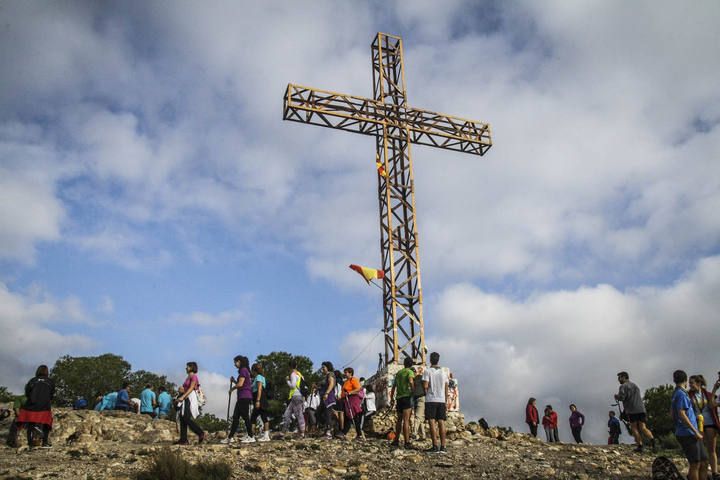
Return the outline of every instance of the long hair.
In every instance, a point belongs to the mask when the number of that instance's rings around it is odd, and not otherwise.
[[[261,363],[254,363],[252,366],[252,372],[254,372],[256,374],[264,375],[264,372],[263,367]]]

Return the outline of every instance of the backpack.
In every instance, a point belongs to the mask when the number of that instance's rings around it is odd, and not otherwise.
[[[310,388],[303,375],[301,373],[300,375],[300,381],[299,390],[301,394],[304,398],[307,398],[310,394]]]
[[[668,458],[664,456],[659,456],[652,462],[652,480],[684,480],[685,478],[679,471],[673,462]]]
[[[205,405],[207,401],[206,396],[200,386],[198,385],[196,392],[198,404],[199,408]]]

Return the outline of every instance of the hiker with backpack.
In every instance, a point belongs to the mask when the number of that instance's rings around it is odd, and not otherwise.
[[[323,419],[325,427],[325,437],[331,439],[333,435],[332,431],[335,418],[335,411],[334,407],[336,403],[335,388],[335,381],[334,368],[332,363],[328,361],[324,361],[321,365],[321,372],[323,379],[320,385],[321,405],[320,409],[322,410],[321,417]]]
[[[193,420],[199,416],[201,403],[204,403],[200,397],[205,397],[201,394],[199,378],[197,374],[198,367],[196,362],[186,362],[186,369],[187,376],[179,391],[176,406],[178,410],[178,417],[180,425],[180,439],[174,444],[183,445],[188,445],[187,431],[189,427],[198,437],[199,444],[205,441],[206,435],[202,428]]]
[[[622,401],[624,414],[626,414],[631,425],[632,434],[636,442],[636,452],[643,452],[643,436],[650,439],[652,450],[656,451],[656,442],[652,433],[646,426],[646,413],[641,392],[638,386],[630,381],[628,372],[622,371],[617,374],[618,381],[620,385],[618,393],[614,395],[615,400]]]
[[[238,375],[237,379],[231,377],[230,382],[232,386],[229,391],[229,396],[235,391],[237,396],[233,414],[231,427],[227,438],[220,442],[224,444],[230,444],[234,442],[234,436],[238,429],[239,425],[239,420],[242,418],[245,428],[245,435],[241,441],[243,443],[251,443],[255,441],[251,434],[250,407],[253,399],[251,378],[249,368],[249,361],[247,357],[240,355],[236,355],[233,360],[235,366],[238,370]]]
[[[569,407],[571,411],[571,414],[569,420],[570,425],[572,434],[577,444],[583,443],[581,436],[581,432],[583,427],[585,423],[585,417],[582,413],[578,411],[575,404],[571,404]]]
[[[703,436],[703,440],[709,457],[709,463],[713,479],[718,478],[717,453],[717,441],[718,427],[720,423],[717,412],[718,405],[715,399],[718,388],[720,388],[720,380],[714,384],[712,393],[706,389],[707,384],[703,375],[699,375],[690,376],[690,397],[697,420],[699,429]]]
[[[403,363],[404,367],[395,376],[390,395],[390,401],[395,400],[395,404],[397,412],[397,419],[396,424],[395,437],[392,443],[392,447],[399,447],[399,440],[401,433],[404,440],[404,445],[406,449],[411,449],[412,445],[410,441],[410,419],[412,411],[412,393],[414,385],[413,359],[406,356]]]
[[[269,431],[270,425],[268,412],[269,404],[268,400],[271,393],[270,387],[264,375],[262,364],[258,363],[254,363],[251,368],[252,378],[253,409],[250,422],[255,433],[253,437],[260,442],[265,442],[270,441]],[[261,417],[263,428],[263,434],[258,438],[256,430],[258,428],[257,421]]]
[[[615,444],[619,444],[619,439],[621,432],[620,420],[616,416],[615,411],[611,410],[610,412],[609,410],[608,430],[609,435],[608,442],[609,445]]]
[[[35,375],[25,386],[25,393],[26,401],[19,409],[15,419],[11,425],[7,440],[7,445],[13,448],[17,448],[17,436],[20,429],[26,428],[28,448],[33,448],[33,439],[36,434],[42,434],[42,448],[50,448],[49,434],[52,429],[53,421],[51,406],[55,391],[55,384],[49,377],[49,371],[47,365],[40,365],[37,369]]]
[[[688,480],[696,480],[705,479],[708,465],[708,453],[703,442],[703,436],[699,428],[697,419],[687,388],[688,378],[686,372],[677,369],[673,374],[673,380],[676,386],[672,396],[671,408],[672,416],[675,426],[675,435],[683,450],[689,464]]]
[[[290,389],[288,398],[289,402],[283,416],[283,432],[287,431],[291,425],[293,416],[297,419],[299,437],[304,438],[305,429],[303,388],[307,389],[307,385],[304,381],[302,374],[297,369],[297,360],[293,358],[289,361],[290,373],[287,377],[287,384]]]
[[[413,393],[413,408],[414,410],[412,428],[412,436],[413,440],[425,440],[425,417],[426,395],[426,389],[422,380],[425,369],[423,365],[414,366],[415,376],[419,381],[414,382]]]
[[[426,451],[433,453],[446,453],[446,431],[445,426],[447,407],[446,401],[448,396],[449,388],[449,378],[445,370],[439,366],[440,355],[436,352],[430,353],[430,359],[431,367],[425,370],[421,380],[426,391],[425,416],[429,422],[432,447]]]
[[[559,443],[558,424],[558,418],[557,414],[553,409],[551,405],[547,405],[544,410],[544,414],[542,422],[546,436],[547,443]]]
[[[530,429],[530,432],[533,437],[537,437],[538,426],[539,422],[539,414],[536,405],[536,398],[530,397],[526,406],[526,417],[525,421],[528,425]]]
[[[350,429],[352,423],[355,427],[357,440],[363,440],[362,425],[362,407],[363,393],[362,386],[358,378],[354,377],[354,369],[350,367],[344,368],[345,381],[343,384],[340,399],[343,405],[343,410],[346,417],[346,421],[342,433],[346,436]]]

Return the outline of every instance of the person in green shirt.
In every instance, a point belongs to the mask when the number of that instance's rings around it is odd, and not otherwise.
[[[412,411],[412,397],[414,386],[414,381],[413,360],[409,357],[404,358],[404,368],[396,374],[391,391],[390,398],[395,400],[396,409],[397,411],[396,436],[392,443],[394,447],[399,447],[399,438],[402,431],[405,448],[409,449],[412,448],[409,437],[410,433],[410,418]]]

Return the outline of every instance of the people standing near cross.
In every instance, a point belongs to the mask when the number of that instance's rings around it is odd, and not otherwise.
[[[449,378],[447,372],[439,366],[440,355],[436,352],[432,352],[430,356],[430,367],[423,372],[422,381],[426,390],[425,403],[425,418],[429,421],[432,446],[428,451],[435,453],[446,453],[446,429],[445,425],[446,417],[446,404],[449,387]]]

